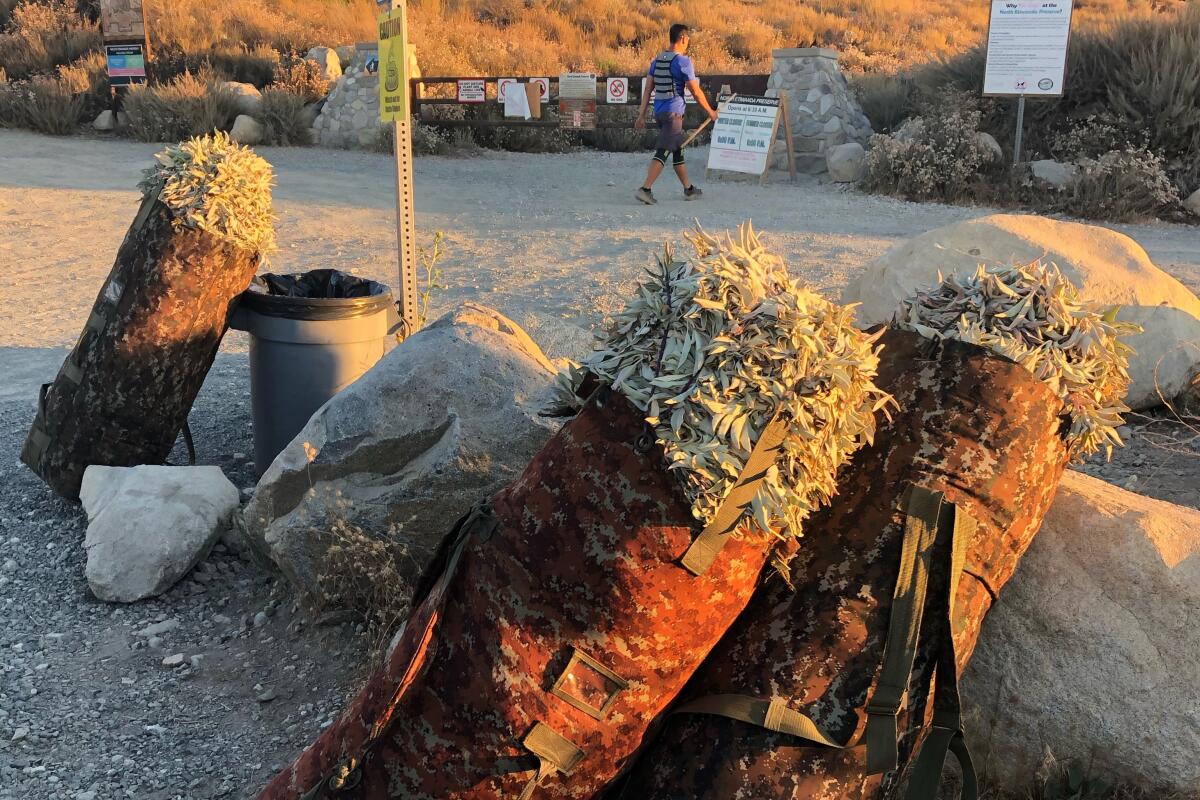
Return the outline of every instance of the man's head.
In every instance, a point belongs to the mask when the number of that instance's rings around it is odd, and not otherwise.
[[[672,48],[680,52],[686,51],[690,40],[690,32],[688,27],[681,23],[676,23],[671,26],[669,33],[670,43]]]

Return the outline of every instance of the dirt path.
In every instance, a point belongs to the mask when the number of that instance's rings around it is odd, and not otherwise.
[[[369,643],[351,624],[334,620],[315,628],[293,613],[285,589],[258,568],[222,551],[165,596],[124,608],[95,602],[83,579],[83,513],[56,498],[16,460],[31,419],[38,383],[51,379],[76,336],[136,209],[135,183],[157,147],[113,140],[57,139],[0,129],[0,800],[165,800],[247,796],[329,722],[361,675]],[[523,324],[552,357],[586,352],[592,326],[617,307],[656,250],[698,216],[709,229],[726,229],[750,217],[786,257],[792,270],[822,289],[836,291],[854,271],[901,239],[988,211],[896,202],[817,185],[755,187],[744,183],[708,183],[702,202],[686,204],[663,183],[658,206],[643,208],[632,199],[645,157],[580,152],[562,156],[483,154],[470,159],[422,158],[416,165],[418,220],[423,242],[439,229],[448,233],[444,281],[450,288],[436,297],[434,313],[470,298],[494,306]],[[277,169],[280,251],[271,267],[277,272],[331,266],[392,283],[394,234],[389,158],[363,153],[263,148]],[[201,463],[218,464],[240,488],[253,486],[245,339],[230,335],[191,416]],[[1143,435],[1111,465],[1086,467],[1096,475],[1161,498],[1197,506],[1199,448],[1171,426],[1139,421],[1171,438],[1157,448]],[[1159,265],[1200,291],[1200,235],[1194,227],[1120,226],[1144,245]],[[182,653],[183,667],[163,667],[163,658]]]

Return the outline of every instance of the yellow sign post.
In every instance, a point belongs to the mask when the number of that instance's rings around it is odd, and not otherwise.
[[[385,0],[380,3],[383,12],[379,19],[379,84],[381,121],[393,125],[397,203],[397,243],[399,268],[398,307],[406,337],[416,332],[418,321],[416,294],[416,274],[415,217],[409,96],[409,67],[405,0]]]

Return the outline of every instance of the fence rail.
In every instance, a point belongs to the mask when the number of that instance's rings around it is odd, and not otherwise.
[[[542,101],[554,108],[558,100],[558,76],[507,76],[439,76],[415,78],[410,81],[411,107],[418,120],[449,127],[493,128],[498,127],[560,127],[559,119],[519,119],[503,117],[503,105],[498,96],[498,83],[503,80],[514,80],[525,83],[535,78],[548,77],[549,84],[548,97]],[[597,108],[637,108],[641,100],[644,75],[597,75]],[[764,95],[767,89],[768,75],[763,74],[699,75],[698,80],[710,103],[715,103],[718,90],[727,85],[733,93],[748,95]],[[457,85],[460,80],[484,81],[485,102],[459,102],[457,94]],[[625,78],[628,86],[627,102],[607,102],[607,86],[608,78]],[[462,119],[435,117],[434,108],[456,106],[483,110],[482,114],[477,113]],[[633,118],[626,121],[597,121],[596,127],[602,129],[633,129]],[[445,96],[445,86],[452,86],[450,96]],[[500,117],[488,115],[500,111]]]

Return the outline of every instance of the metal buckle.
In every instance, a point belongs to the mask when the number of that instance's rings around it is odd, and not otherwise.
[[[577,647],[573,647],[572,657],[549,692],[597,720],[602,719],[623,689],[628,688],[628,682]]]

